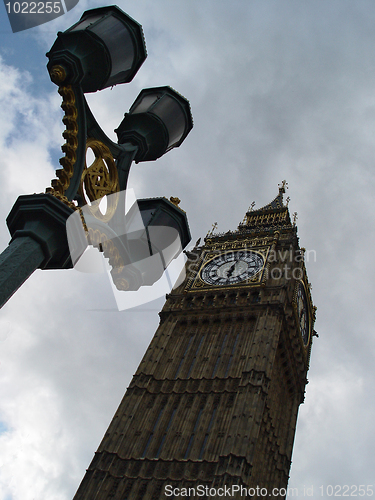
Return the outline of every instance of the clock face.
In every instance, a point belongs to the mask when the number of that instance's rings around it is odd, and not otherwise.
[[[209,261],[203,268],[201,272],[201,279],[208,284],[221,286],[237,284],[238,283],[253,277],[256,274],[263,268],[264,262],[264,258],[259,254],[245,250],[239,250],[221,254]]]
[[[305,288],[302,282],[299,282],[297,290],[297,312],[300,329],[303,341],[305,346],[307,346],[309,342],[310,334],[310,319],[309,315],[308,302],[306,294]]]

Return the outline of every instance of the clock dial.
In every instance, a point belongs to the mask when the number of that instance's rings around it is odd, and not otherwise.
[[[220,285],[220,286],[236,284],[253,277],[256,274],[263,268],[264,262],[264,258],[259,254],[245,250],[238,250],[221,254],[209,261],[203,268],[201,272],[201,277],[204,282],[211,285]]]
[[[301,333],[304,344],[306,346],[308,345],[310,337],[310,319],[309,315],[308,302],[306,294],[305,288],[302,282],[299,282],[297,290],[297,314]]]

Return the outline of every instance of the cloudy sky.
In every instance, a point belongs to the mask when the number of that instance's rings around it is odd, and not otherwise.
[[[259,208],[273,199],[283,178],[288,181],[291,213],[298,212],[297,226],[301,245],[316,252],[316,261],[306,263],[317,310],[316,329],[320,337],[314,341],[305,403],[300,408],[289,487],[298,488],[302,499],[304,487],[314,489],[314,498],[329,498],[329,485],[375,485],[375,446],[374,359],[375,351],[373,286],[375,275],[374,253],[375,71],[375,3],[371,0],[142,0],[132,1],[119,0],[118,6],[143,25],[149,56],[132,83],[87,96],[94,114],[108,135],[115,140],[114,130],[142,88],[169,84],[190,100],[195,127],[182,146],[156,162],[133,165],[129,182],[138,197],[178,196],[188,215],[194,243],[217,221],[219,232],[236,228],[253,200]],[[0,500],[71,500],[95,451],[156,328],[163,298],[131,310],[118,311],[107,276],[68,271],[36,271],[0,311]],[[13,35],[4,8],[0,10],[0,240],[1,249],[10,241],[5,219],[18,195],[45,191],[58,165],[62,132],[60,98],[46,71],[46,54],[58,32],[74,24],[84,10],[104,4],[81,0],[76,7],[56,21]]]

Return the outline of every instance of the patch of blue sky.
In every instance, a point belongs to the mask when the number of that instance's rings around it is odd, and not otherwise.
[[[45,54],[48,50],[38,37],[37,28],[14,33],[11,32],[10,24],[5,11],[0,4],[0,56],[6,64],[27,72],[32,76],[31,83],[28,79],[28,87],[32,90],[40,92],[51,90],[52,85],[46,68],[47,60]]]
[[[8,431],[9,429],[7,425],[2,421],[0,421],[0,434],[2,434]]]

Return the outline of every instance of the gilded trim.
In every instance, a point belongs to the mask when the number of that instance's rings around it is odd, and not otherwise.
[[[306,271],[303,265],[303,278],[296,281],[294,290],[292,303],[296,320],[299,336],[303,345],[305,352],[309,350],[312,340],[313,328],[315,319],[315,315],[316,307],[313,306],[312,301],[309,285],[307,281]],[[308,338],[306,345],[302,337],[302,332],[300,322],[298,307],[298,289],[300,285],[302,285],[305,293],[307,304],[307,310],[309,326]]]
[[[187,291],[208,290],[224,290],[237,288],[258,286],[261,285],[264,278],[264,274],[270,249],[270,246],[259,248],[248,247],[241,242],[242,246],[238,244],[232,248],[227,248],[227,245],[223,245],[221,249],[215,248],[209,248],[205,251],[203,251],[196,266],[197,271],[194,272],[194,277],[189,279],[185,289]],[[240,250],[248,251],[260,255],[263,260],[263,266],[255,275],[248,279],[231,285],[212,285],[205,282],[201,277],[201,273],[205,266],[212,260],[220,255],[228,254]]]
[[[65,156],[60,158],[59,162],[63,168],[55,171],[58,178],[51,181],[52,188],[47,188],[45,192],[56,196],[56,193],[64,195],[70,184],[71,177],[73,176],[75,163],[77,158],[76,151],[78,147],[78,125],[77,120],[78,114],[74,92],[71,86],[62,86],[57,90],[63,99],[61,106],[65,113],[62,120],[66,128],[62,135],[66,141],[64,145],[61,148]]]
[[[81,197],[88,205],[93,215],[98,219],[106,222],[110,220],[116,211],[119,197],[114,194],[120,191],[118,174],[115,162],[110,150],[105,144],[98,140],[93,138],[88,138],[86,144],[86,150],[91,149],[94,154],[95,158],[92,164],[88,166],[86,160],[82,174],[79,189],[79,193]],[[102,198],[109,195],[113,195],[107,198],[107,207],[105,215],[102,213],[99,206]],[[88,204],[89,199],[91,205]],[[99,201],[99,203],[94,202]]]

